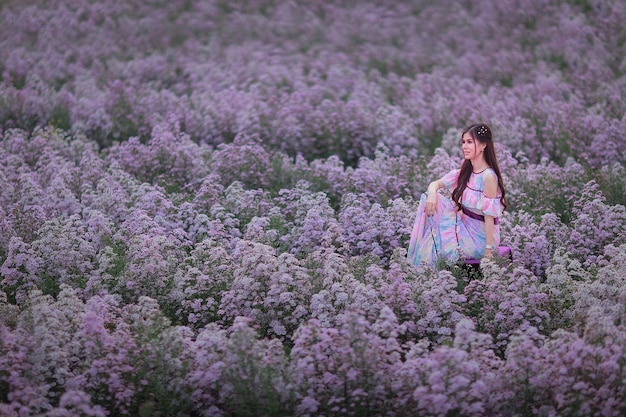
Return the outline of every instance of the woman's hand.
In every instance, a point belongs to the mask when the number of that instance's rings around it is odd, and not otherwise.
[[[435,214],[436,210],[437,202],[437,192],[431,192],[429,191],[426,201],[425,207],[425,211],[427,216],[431,216]]]
[[[493,258],[493,253],[492,249],[486,249],[484,255],[484,257],[491,258]]]
[[[425,212],[427,216],[431,216],[435,214],[437,205],[437,198],[438,190],[444,187],[442,179],[431,182],[428,187],[427,197],[425,207]]]

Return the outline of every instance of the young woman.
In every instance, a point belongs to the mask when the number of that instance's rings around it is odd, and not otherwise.
[[[460,168],[453,170],[440,179],[429,184],[428,191],[421,197],[408,249],[408,258],[415,266],[422,263],[433,264],[440,259],[452,262],[467,258],[479,259],[485,256],[490,257],[495,253],[500,242],[499,218],[506,207],[505,191],[497,161],[490,128],[484,124],[475,124],[470,126],[463,132],[461,146],[464,156],[464,160]],[[442,187],[452,191],[451,198],[446,197],[438,192]]]

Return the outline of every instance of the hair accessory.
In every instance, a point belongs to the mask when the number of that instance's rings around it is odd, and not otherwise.
[[[478,128],[477,133],[479,136],[483,136],[487,134],[488,133],[488,129],[486,125],[480,125],[479,130]]]

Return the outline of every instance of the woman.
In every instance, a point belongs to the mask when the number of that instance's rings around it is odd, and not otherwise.
[[[429,184],[428,191],[421,198],[409,245],[408,258],[415,266],[422,263],[433,264],[442,259],[452,262],[467,258],[479,259],[485,256],[492,257],[500,242],[499,218],[506,207],[505,191],[497,161],[490,128],[484,124],[473,124],[463,132],[461,146],[464,158],[461,168],[453,170],[440,179]],[[443,187],[452,191],[451,199],[438,193]]]

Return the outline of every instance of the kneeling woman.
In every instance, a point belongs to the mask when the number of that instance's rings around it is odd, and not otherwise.
[[[499,218],[506,207],[505,191],[496,156],[490,128],[484,124],[474,124],[463,132],[461,145],[464,157],[461,167],[450,172],[440,179],[429,184],[428,191],[421,197],[408,249],[408,258],[415,265],[436,263],[440,258],[453,263],[466,258],[480,259],[485,256],[491,257],[500,243]],[[444,196],[437,191],[442,188],[446,188],[452,191],[451,199]]]

